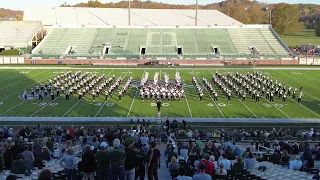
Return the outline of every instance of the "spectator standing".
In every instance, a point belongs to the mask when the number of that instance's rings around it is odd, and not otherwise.
[[[66,152],[59,161],[60,166],[63,167],[67,178],[67,180],[76,180],[77,178],[77,173],[76,169],[77,165],[77,159],[72,149],[67,149]]]
[[[150,149],[148,153],[149,161],[147,167],[147,171],[148,179],[151,180],[158,180],[158,168],[160,168],[160,157],[161,155],[159,149],[156,148],[156,144],[155,142],[151,142]]]
[[[62,141],[62,136],[63,132],[60,126],[58,126],[56,131],[57,141],[60,146]]]
[[[136,157],[136,153],[133,149],[134,147],[134,143],[130,144],[130,143],[128,140],[125,144],[125,163],[124,161],[125,169],[125,179],[128,180],[134,180],[135,176],[135,169]]]
[[[110,165],[109,156],[109,152],[107,152],[107,144],[106,142],[102,142],[100,145],[100,150],[98,150],[95,156],[97,167],[97,172],[99,179],[100,180],[109,180],[111,176],[110,175]]]
[[[137,151],[136,154],[136,161],[135,180],[137,180],[139,176],[140,178],[140,180],[144,180],[146,170],[145,165],[148,161],[148,157],[146,153],[145,154],[144,149],[141,143],[138,143],[136,146]]]
[[[66,149],[73,147],[72,146],[72,137],[69,130],[67,130],[67,132],[65,136],[66,144]]]
[[[94,156],[94,155],[91,150],[91,147],[88,145],[85,146],[85,151],[83,155],[82,156],[82,166],[83,176],[83,180],[94,180],[95,178],[95,174],[94,174],[96,167],[96,162]]]
[[[119,178],[121,180],[125,180],[125,169],[124,165],[125,157],[126,156],[124,151],[119,148],[120,144],[120,141],[117,137],[113,142],[113,148],[114,148],[110,153],[110,158],[111,170],[111,174],[112,180]]]
[[[206,167],[206,165],[204,164],[200,164],[198,168],[199,172],[199,173],[194,175],[193,178],[193,180],[212,180],[212,177],[209,175],[205,173]]]

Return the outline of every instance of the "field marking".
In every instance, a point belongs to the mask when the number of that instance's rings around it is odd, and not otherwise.
[[[14,73],[18,73],[18,74],[2,80],[0,82],[2,82],[10,79],[20,75],[24,75],[22,73],[16,72]],[[4,75],[4,74],[0,74],[0,75]],[[6,74],[8,73],[4,73]],[[31,69],[31,71],[32,71],[32,70]],[[12,71],[11,70],[11,72],[12,72]]]
[[[59,98],[54,98],[56,99],[52,100],[45,105],[43,106],[39,109],[29,116],[30,117],[32,117],[46,107],[53,102]]]
[[[259,117],[245,104],[235,95],[234,97],[236,97],[236,99],[244,105],[257,119]],[[214,74],[211,70],[208,70],[213,76]],[[226,70],[223,71],[228,72]]]
[[[0,91],[8,87],[13,86],[13,85],[25,80],[33,77],[48,71],[48,70],[44,71],[43,71],[39,73],[33,75],[27,78],[25,78],[21,80],[11,84],[0,89]]]
[[[22,101],[22,102],[16,105],[8,110],[1,114],[0,115],[1,116],[7,113],[8,112],[9,112],[19,106],[25,103],[27,101]]]
[[[184,95],[185,100],[187,104],[187,105],[190,115],[191,119],[193,117],[192,114],[189,104],[187,99],[186,92]],[[177,72],[178,72],[177,68],[176,71]]]
[[[316,81],[320,82],[318,79],[312,78],[307,76],[303,74],[301,74],[301,75],[313,80]]]
[[[137,87],[136,90],[134,98],[132,101],[131,105],[128,112],[127,117],[129,117],[131,111],[135,100],[137,95],[139,91],[139,90]],[[145,68],[144,71],[143,71],[141,79],[142,79],[145,73]],[[161,68],[160,70],[160,79],[161,77]]]
[[[11,94],[1,99],[0,100],[0,101],[4,100],[17,93],[18,92],[19,92],[25,89],[37,84],[44,81],[45,80],[51,77],[54,77],[54,75],[51,75],[51,76],[44,78],[30,85],[20,89],[21,90],[18,90]]]
[[[298,79],[294,78],[292,78],[292,77],[282,73],[280,71],[276,71],[279,73],[285,76],[300,82],[314,88],[320,90],[320,88],[318,88],[312,85],[306,83]]]
[[[64,113],[62,117],[63,117],[69,113],[81,100],[78,100],[68,111]],[[84,98],[89,92],[82,97]],[[97,69],[92,73],[94,73],[99,69]],[[108,74],[109,75],[113,70]]]
[[[219,111],[223,117],[224,119],[225,117],[224,115],[216,103],[213,99],[211,95],[206,88],[206,86],[205,88],[202,82],[197,75],[193,69],[193,71],[195,76],[197,77],[198,81],[200,81],[200,83],[201,83],[203,87],[209,95],[216,106]]]
[[[161,67],[160,69],[160,73],[159,76],[160,74],[160,79],[159,79],[161,82]]]
[[[298,102],[294,100],[294,102],[298,104],[306,109],[318,117],[320,117],[320,115],[308,108],[301,103],[298,103]],[[303,93],[311,97],[314,97],[304,92]],[[286,75],[282,73],[279,73],[285,75],[286,76],[291,78],[291,77]],[[290,86],[290,84],[287,84],[286,82],[286,84]],[[319,100],[317,98],[314,99]],[[294,80],[296,80],[295,78]]]
[[[11,71],[10,69],[10,71],[3,73],[0,74],[0,76],[6,75],[6,74],[14,72],[15,73],[17,72],[15,71]],[[0,80],[0,82],[1,82],[1,81]]]

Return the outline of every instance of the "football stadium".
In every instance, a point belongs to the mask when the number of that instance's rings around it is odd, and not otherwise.
[[[275,31],[279,28],[272,25],[273,12],[264,11],[268,23],[251,24],[243,23],[219,10],[196,8],[183,9],[131,8],[128,0],[129,8],[103,8],[79,6],[57,7],[46,7],[28,6],[23,10],[23,21],[0,21],[0,126],[0,132],[3,162],[0,162],[0,179],[102,179],[114,180],[121,179],[179,180],[186,179],[202,180],[213,179],[319,179],[320,157],[320,67],[320,45],[307,44],[298,49],[287,45],[284,38]]]

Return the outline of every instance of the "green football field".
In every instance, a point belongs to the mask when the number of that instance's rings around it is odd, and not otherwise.
[[[170,79],[174,79],[176,71],[179,71],[181,77],[184,82],[185,97],[181,102],[175,101],[164,101],[161,110],[161,117],[223,118],[320,118],[320,69],[315,68],[309,69],[302,68],[297,70],[286,68],[258,70],[275,80],[280,81],[288,87],[290,86],[298,88],[303,87],[304,94],[301,105],[287,97],[287,103],[283,103],[275,96],[275,103],[270,103],[264,98],[260,98],[260,103],[256,103],[248,96],[246,101],[242,102],[233,96],[229,105],[227,99],[220,92],[218,101],[214,102],[211,96],[206,92],[204,86],[204,101],[200,103],[196,90],[192,84],[192,76],[196,77],[200,85],[203,86],[202,79],[204,76],[210,81],[213,74],[217,71],[223,74],[228,72],[241,73],[253,72],[253,69],[247,68],[219,68],[196,69],[188,68],[145,68],[99,68],[77,69],[73,68],[65,69],[61,68],[53,69],[49,67],[40,69],[25,69],[0,69],[0,116],[3,117],[153,117],[157,116],[157,110],[154,105],[155,101],[142,101],[139,95],[138,88],[140,80],[145,72],[149,72],[149,80],[153,78],[155,72],[160,72],[162,81],[165,73],[169,74]],[[113,75],[124,78],[121,84],[125,84],[127,78],[132,76],[134,80],[128,92],[122,101],[118,102],[118,93],[114,94],[106,103],[104,96],[97,98],[94,103],[91,99],[91,95],[87,96],[84,101],[78,101],[77,95],[69,101],[65,100],[64,96],[53,101],[48,97],[42,102],[37,99],[23,101],[19,96],[25,88],[30,95],[30,88],[34,88],[38,84],[56,76],[60,73],[68,71],[75,72],[79,70],[83,72],[92,72],[98,74]]]

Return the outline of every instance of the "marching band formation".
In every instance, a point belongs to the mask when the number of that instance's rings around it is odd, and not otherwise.
[[[96,74],[88,72],[84,72],[79,71],[75,73],[69,71],[57,76],[53,79],[49,79],[47,83],[35,86],[35,90],[31,87],[31,97],[35,97],[37,94],[40,101],[50,96],[51,100],[55,100],[55,98],[60,98],[62,93],[66,96],[66,100],[70,100],[70,98],[77,94],[79,101],[83,101],[84,97],[89,98],[91,94],[91,100],[94,102],[96,98],[101,95],[105,95],[106,102],[118,89],[122,80],[121,76],[115,80],[115,75],[108,77],[104,74],[97,76]],[[121,100],[127,91],[132,81],[132,77],[129,77],[125,85],[119,90],[119,100]],[[27,91],[28,90],[24,90],[23,95],[24,100],[28,100]]]
[[[238,72],[234,75],[228,72],[225,76],[217,72],[212,78],[213,85],[205,78],[202,79],[208,91],[215,101],[219,100],[218,99],[218,92],[213,88],[216,87],[224,95],[226,96],[228,103],[230,103],[232,95],[237,98],[242,100],[244,102],[247,96],[251,97],[256,103],[260,103],[260,97],[265,97],[268,101],[272,103],[274,101],[274,97],[278,97],[284,104],[287,98],[291,96],[292,100],[296,100],[297,88],[290,87],[288,88],[280,82],[276,80],[274,81],[269,77],[264,75],[260,72],[249,73],[243,74],[239,74]],[[203,101],[203,91],[193,76],[192,81],[198,93],[200,101]],[[303,94],[302,87],[300,87],[298,99],[298,103],[301,103],[302,98]]]
[[[179,72],[176,72],[174,81],[170,81],[168,73],[164,75],[164,81],[159,81],[159,77],[160,75],[157,71],[154,76],[153,81],[148,80],[149,76],[149,72],[146,72],[142,78],[141,80],[140,89],[140,98],[143,100],[176,100],[181,101],[181,100],[184,96],[183,82],[182,81]]]

